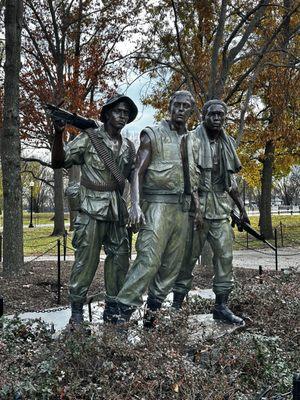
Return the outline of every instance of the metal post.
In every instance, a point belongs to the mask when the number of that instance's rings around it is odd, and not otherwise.
[[[2,234],[0,234],[0,262],[2,262],[2,250],[3,238]]]
[[[92,322],[92,313],[91,304],[93,300],[93,297],[91,297],[88,302],[88,308],[89,318],[89,322]]]
[[[33,228],[34,227],[33,222],[33,189],[34,183],[32,182],[30,182],[30,222],[28,227],[31,228]]]
[[[60,250],[61,242],[59,238],[57,241],[57,303],[59,306],[61,298],[61,292],[60,294],[61,288],[61,265],[60,254]]]
[[[67,232],[65,232],[63,236],[63,260],[66,261],[66,257],[67,241]]]
[[[300,373],[295,373],[293,376],[293,400],[300,400]]]
[[[0,318],[3,316],[4,312],[4,301],[2,297],[0,297]],[[3,328],[3,323],[1,320],[0,324],[0,328]]]
[[[262,267],[263,266],[259,265],[259,283],[262,284],[263,282],[262,277],[263,269],[262,271]]]
[[[4,302],[3,297],[0,297],[0,318],[3,316],[4,312]]]
[[[280,222],[280,228],[281,242],[281,247],[283,247],[283,225],[281,221]]]
[[[278,271],[278,249],[277,234],[277,228],[274,229],[275,243],[275,263],[276,271]]]

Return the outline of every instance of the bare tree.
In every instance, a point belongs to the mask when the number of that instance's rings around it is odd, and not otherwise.
[[[282,202],[287,205],[299,205],[300,201],[300,166],[295,165],[292,169],[289,175],[280,179],[275,183],[274,194],[281,198]]]

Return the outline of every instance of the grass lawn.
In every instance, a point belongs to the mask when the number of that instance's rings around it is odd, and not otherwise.
[[[53,222],[52,218],[54,217],[54,213],[52,212],[47,212],[43,213],[33,213],[33,218],[32,218],[34,226],[43,224],[53,224]],[[24,226],[28,226],[30,221],[30,212],[24,211],[23,214],[23,224]],[[69,219],[69,214],[65,212],[65,223],[68,223]],[[2,225],[2,221],[1,219],[1,223]]]
[[[62,251],[63,241],[63,237],[51,236],[53,230],[53,226],[45,226],[47,227],[24,228],[24,256],[40,255],[43,253],[50,255],[57,255],[57,242],[59,238],[61,242],[61,253]],[[72,234],[70,231],[67,238],[67,254],[69,255],[73,254],[71,242]]]
[[[273,215],[272,218],[273,229],[277,228],[277,239],[278,247],[285,247],[289,246],[294,247],[300,246],[300,215]],[[244,232],[240,232],[234,227],[235,240],[234,245],[235,250],[247,248],[247,234]],[[249,235],[248,238],[248,248],[263,248],[268,247],[264,243],[260,241]],[[260,218],[257,216],[251,216],[250,218],[251,224],[255,230],[259,231],[258,223]],[[267,240],[274,245],[276,240]]]
[[[38,226],[34,223],[34,228],[28,228],[24,222],[24,256],[39,255],[45,252],[50,255],[57,255],[57,240],[60,239],[63,244],[63,238],[59,237],[51,236],[53,229],[53,221],[50,220],[52,213],[40,214],[39,224],[52,224],[48,226]],[[273,227],[277,228],[278,242],[278,246],[282,248],[281,232],[282,230],[283,238],[283,247],[294,246],[296,247],[300,245],[300,215],[273,215]],[[245,232],[239,232],[235,227],[234,231],[235,235],[234,250],[243,249],[247,247],[247,236]],[[248,248],[266,248],[265,244],[254,238],[249,235],[248,240]],[[71,244],[72,232],[68,232],[67,245],[67,254],[71,255],[73,253]],[[258,224],[258,216],[251,216],[250,218],[252,227],[259,231]],[[134,250],[137,235],[133,234],[133,248]],[[269,241],[274,245],[274,240]],[[68,220],[65,221],[67,224]]]

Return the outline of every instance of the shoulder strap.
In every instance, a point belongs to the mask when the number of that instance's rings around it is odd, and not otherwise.
[[[135,147],[133,143],[130,139],[126,138],[124,139],[126,140],[129,147],[129,153],[130,163],[131,163],[135,160],[136,152]]]
[[[181,152],[182,163],[184,182],[184,193],[187,194],[191,194],[191,186],[190,175],[189,166],[188,153],[187,142],[188,138],[188,134],[186,134],[182,136],[180,148]]]
[[[115,179],[117,183],[120,192],[123,193],[123,192],[125,185],[125,179],[118,166],[115,160],[108,151],[108,149],[103,145],[98,136],[94,130],[87,130],[86,132],[90,138],[91,142],[96,150],[98,155],[101,159],[106,167],[110,172]]]

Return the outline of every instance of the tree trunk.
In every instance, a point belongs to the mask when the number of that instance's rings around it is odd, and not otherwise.
[[[57,236],[65,234],[64,214],[64,206],[63,183],[63,170],[61,169],[54,169],[54,206],[55,210],[54,219],[54,229],[52,233],[53,236]]]
[[[79,182],[80,180],[81,173],[80,170],[80,166],[76,165],[73,165],[69,170],[69,174],[68,172],[69,178],[69,182]],[[78,213],[78,211],[73,211],[69,210],[70,217],[69,218],[70,225],[69,227],[69,231],[73,231],[74,229],[74,223]]]
[[[76,29],[75,44],[75,50],[74,54],[75,58],[74,73],[74,80],[72,101],[76,104],[77,100],[77,94],[79,91],[80,62],[81,45],[82,25],[83,1],[79,0],[78,9],[78,20]],[[74,165],[68,171],[69,178],[69,182],[79,182],[81,174],[80,170],[80,166]],[[74,230],[74,223],[78,213],[78,211],[73,211],[69,210],[69,214],[70,222],[69,230],[72,231]],[[77,113],[77,107],[72,104],[72,111]],[[75,139],[71,136],[71,140]]]
[[[273,168],[275,145],[270,139],[266,144],[265,149],[265,156],[263,162],[263,167],[261,177],[261,188],[260,211],[260,231],[263,236],[267,239],[273,238],[273,233],[271,211],[271,196],[272,182]]]
[[[11,275],[19,272],[23,265],[23,225],[22,202],[21,165],[20,152],[21,152],[19,128],[19,75],[21,64],[20,60],[21,44],[21,37],[23,10],[23,4],[22,0],[6,0],[5,9],[5,57],[4,103],[3,118],[2,145],[1,147],[2,153],[3,196],[4,202],[3,247],[3,271],[4,275]]]

